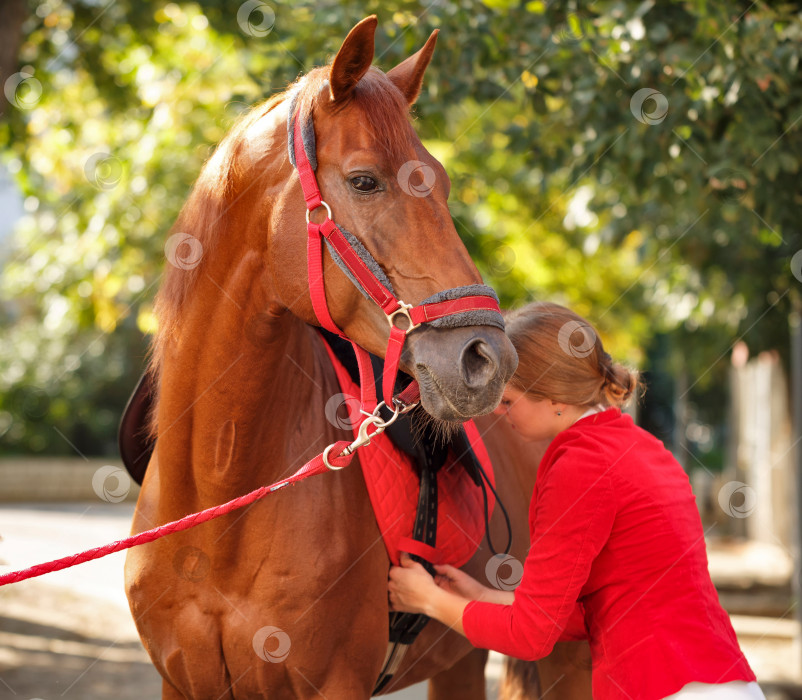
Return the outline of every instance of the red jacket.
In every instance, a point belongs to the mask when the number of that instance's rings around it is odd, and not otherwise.
[[[473,645],[530,661],[549,655],[580,602],[583,606],[593,662],[593,696],[598,700],[613,698],[655,700],[677,692],[688,682],[724,683],[735,680],[754,681],[755,677],[740,649],[728,616],[720,605],[708,571],[703,529],[687,475],[661,443],[614,408],[579,420],[553,440],[541,461],[530,508],[531,546],[513,606],[471,602],[462,614],[465,633]]]

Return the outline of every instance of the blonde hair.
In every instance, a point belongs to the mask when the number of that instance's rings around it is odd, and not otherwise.
[[[605,352],[599,335],[587,320],[563,306],[547,302],[535,302],[505,314],[506,332],[518,354],[519,365],[509,384],[536,399],[546,399],[578,406],[592,406],[598,404],[609,407],[620,407],[626,404],[639,385],[637,373],[617,363]]]

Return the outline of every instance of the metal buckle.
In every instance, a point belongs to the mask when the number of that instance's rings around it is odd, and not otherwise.
[[[310,216],[312,212],[317,210],[321,206],[325,207],[327,214],[327,218],[330,219],[332,218],[332,214],[330,206],[326,202],[321,200],[321,202],[318,206],[311,210],[307,208],[306,215],[306,223],[309,224],[310,222]]]
[[[328,457],[329,453],[336,443],[333,443],[325,448],[322,455],[323,462],[328,469],[334,471],[340,470],[344,468],[344,466],[339,466],[333,465],[329,462]],[[344,452],[337,456],[344,456]]]
[[[409,325],[406,329],[402,329],[407,334],[421,325],[420,323],[416,324],[413,321],[409,312],[413,309],[412,305],[399,300],[399,308],[392,312],[386,315],[391,328],[395,327],[395,317],[400,314],[406,317],[409,321]]]
[[[347,454],[351,454],[359,448],[366,445],[370,444],[371,439],[376,435],[380,434],[384,429],[385,426],[382,418],[375,413],[370,415],[360,424],[357,437],[344,451]],[[368,434],[368,430],[371,426],[375,426],[376,430],[372,434]]]
[[[407,413],[419,405],[419,402],[415,402],[407,404],[402,401],[395,395],[392,399],[393,404],[395,408],[394,410],[400,415]]]
[[[377,405],[372,414],[366,414],[366,418],[359,427],[357,438],[344,450],[344,454],[350,454],[360,447],[369,444],[373,437],[380,434],[390,425],[395,422],[400,412],[399,408],[393,409],[393,414],[386,422],[380,417],[380,409],[387,405],[383,401]],[[368,430],[372,425],[377,429],[372,433],[368,435]]]
[[[357,438],[347,447],[341,452],[339,456],[346,456],[351,454],[361,447],[370,444],[372,438],[381,433],[390,425],[395,421],[400,413],[405,412],[398,404],[393,411],[393,415],[385,422],[379,415],[381,407],[387,405],[382,401],[372,413],[363,412],[366,416],[365,420],[361,423],[358,431]],[[331,464],[328,459],[331,449],[335,446],[332,444],[324,449],[322,458],[327,468],[335,471],[343,468]],[[368,429],[372,426],[375,427],[374,433],[368,434]],[[405,410],[409,410],[412,406],[408,406]]]

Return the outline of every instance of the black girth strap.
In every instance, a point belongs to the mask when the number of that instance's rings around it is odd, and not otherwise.
[[[379,678],[373,692],[374,696],[386,687],[397,671],[405,654],[429,620],[427,616],[418,614],[390,612],[389,645]],[[437,471],[428,458],[425,451],[421,450],[422,458],[420,462],[420,489],[413,538],[432,547],[436,546],[438,499]],[[411,555],[412,559],[422,564],[433,577],[436,572],[431,563],[416,555]]]

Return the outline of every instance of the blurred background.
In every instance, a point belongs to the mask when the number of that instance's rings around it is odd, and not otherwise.
[[[642,370],[647,388],[634,411],[638,422],[665,442],[691,477],[708,538],[711,572],[757,676],[775,697],[802,697],[802,643],[799,630],[800,438],[802,434],[802,246],[799,175],[802,158],[802,13],[799,3],[725,2],[409,1],[173,2],[126,0],[3,0],[0,11],[0,430],[0,571],[16,568],[127,534],[136,488],[120,468],[115,428],[144,365],[150,336],[157,325],[151,305],[165,263],[164,242],[200,168],[237,118],[314,66],[330,61],[350,27],[370,13],[379,15],[375,65],[387,71],[420,47],[434,28],[442,30],[414,115],[416,130],[452,179],[450,206],[457,227],[482,274],[508,308],[536,298],[565,303],[597,325],[612,356]],[[70,690],[83,698],[123,696],[115,674],[152,672],[127,618],[119,557],[95,574],[65,574],[0,590],[0,697]],[[154,683],[130,697],[159,697]]]

